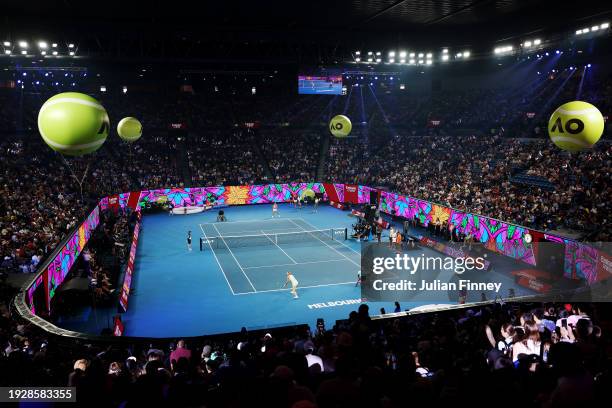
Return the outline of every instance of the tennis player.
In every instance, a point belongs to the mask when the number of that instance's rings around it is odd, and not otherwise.
[[[272,218],[279,217],[280,217],[279,213],[278,212],[278,205],[275,201],[272,207]]]
[[[291,288],[291,293],[295,299],[299,298],[298,297],[297,291],[298,283],[299,283],[292,273],[291,272],[287,272],[287,279],[283,287],[284,289],[290,282],[292,289]]]
[[[319,197],[315,197],[314,201],[313,212],[313,213],[317,213],[318,212],[318,208],[319,202],[320,201]]]
[[[187,246],[189,251],[192,251],[192,232],[190,231],[188,231],[187,238]]]

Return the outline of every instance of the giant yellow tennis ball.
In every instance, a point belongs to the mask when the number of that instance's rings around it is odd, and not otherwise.
[[[110,124],[108,115],[104,107],[95,99],[85,94],[73,92],[59,93],[47,100],[40,109],[38,117],[38,127],[41,136],[47,145],[53,149],[65,155],[78,156],[93,152],[100,148],[107,138]]]
[[[549,120],[548,128],[550,137],[554,144],[560,148],[567,151],[574,152],[590,148],[600,139],[604,129],[604,120],[602,114],[596,107],[589,103],[581,101],[573,101],[562,105],[554,111]]]
[[[330,131],[335,137],[347,137],[350,133],[352,128],[352,124],[350,120],[347,116],[343,115],[337,115],[332,118],[329,125]]]
[[[121,139],[128,142],[134,142],[140,138],[142,134],[142,125],[139,120],[133,117],[126,117],[121,120],[118,124],[117,129],[118,134]]]

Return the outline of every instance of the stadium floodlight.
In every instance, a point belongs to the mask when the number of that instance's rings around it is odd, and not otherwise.
[[[415,57],[415,53],[413,52],[411,52],[409,56],[412,58]]]
[[[415,64],[415,60],[414,59],[410,59],[409,62],[409,64],[414,65]]]
[[[405,85],[404,84],[400,84],[400,90],[404,90],[405,89]]]
[[[582,34],[582,30],[580,29],[578,30],[576,30],[575,34],[577,35],[581,35]]]
[[[256,95],[256,88],[254,85],[251,90],[252,95]]]
[[[395,61],[395,59],[394,58],[390,58],[389,61],[389,63],[394,63]]]
[[[432,65],[432,60],[427,60],[426,65]]]
[[[464,53],[457,53],[456,56],[456,58],[462,58],[463,54]]]
[[[423,64],[425,62],[423,60],[419,60],[418,62],[419,64]]]
[[[123,86],[122,89],[123,94],[126,94],[127,92],[127,87],[125,86]]]
[[[75,52],[74,51],[70,51],[69,54],[70,56],[74,56],[75,54]]]
[[[57,51],[53,51],[52,53],[55,57],[56,55],[57,57],[58,53]]]
[[[8,41],[4,41],[3,44],[5,47],[10,47],[11,45],[12,44]]]
[[[41,51],[41,55],[44,55],[42,56],[46,55],[46,51],[42,50],[44,51]]]
[[[433,54],[431,53],[427,53],[426,57],[428,58],[432,58]]]
[[[373,54],[371,50],[370,52],[369,50],[368,55],[372,55]]]
[[[20,47],[23,48],[28,48],[28,43],[25,41],[20,41],[19,44]]]
[[[23,55],[27,55],[27,51],[26,50],[22,50],[21,53]]]
[[[418,56],[420,58],[421,58],[425,55],[423,53],[419,53]]]
[[[373,58],[368,58],[367,60],[368,62],[372,62],[373,60]]]
[[[441,57],[443,61],[448,61],[449,59],[449,57],[446,53],[445,55],[441,55],[443,56]]]
[[[406,60],[405,59],[401,59],[400,62],[401,64],[405,64]]]
[[[470,51],[464,51],[463,54],[463,58],[469,58],[471,54]]]
[[[539,39],[535,39],[533,42],[536,46],[541,44],[541,40]]]
[[[356,51],[355,54],[356,55],[361,55],[360,51]]]
[[[355,59],[356,62],[360,62],[361,60],[362,59],[358,57],[356,58]]]
[[[532,42],[530,41],[525,41],[523,45],[526,48],[528,48],[532,46]]]
[[[72,48],[71,49],[75,47],[73,43],[69,43],[68,46],[68,48]]]
[[[11,53],[11,51],[10,50],[6,50],[3,52],[7,55],[10,55]]]
[[[41,41],[38,43],[38,47],[41,49],[46,49],[48,46],[47,42],[43,41]]]
[[[599,30],[599,26],[595,25],[596,26],[592,26],[591,29],[592,32],[597,31]]]
[[[376,51],[376,56],[380,56],[381,54],[381,53],[379,50],[377,53]]]
[[[52,48],[57,48],[58,44],[56,43],[52,43]]]
[[[390,51],[389,50],[388,57],[391,58],[395,57],[395,53],[396,55],[395,51]]]
[[[582,31],[583,33],[587,33],[591,31],[590,30],[589,28],[583,28]]]
[[[399,56],[401,58],[405,58],[407,54],[406,51],[400,51]]]
[[[106,86],[102,86],[104,85],[100,86],[100,92],[106,92],[107,89]]]
[[[448,54],[448,49],[443,49],[442,52],[444,54]]]
[[[591,66],[590,62],[588,65],[587,63],[587,68],[590,68]]]
[[[379,63],[382,61],[381,58],[376,58],[376,62]]]
[[[606,23],[601,24],[600,27],[601,29],[605,29],[609,28],[609,23],[606,22]]]

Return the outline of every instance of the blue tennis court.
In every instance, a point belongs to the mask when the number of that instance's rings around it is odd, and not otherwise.
[[[336,319],[347,317],[349,312],[357,308],[360,298],[360,288],[354,285],[360,268],[360,248],[357,242],[345,239],[345,229],[350,227],[353,220],[346,213],[330,207],[320,207],[316,214],[309,208],[297,209],[287,204],[279,206],[280,217],[272,218],[271,205],[238,206],[225,209],[228,222],[216,222],[217,213],[213,211],[190,215],[153,214],[144,217],[137,255],[133,288],[128,311],[123,315],[127,335],[162,337],[182,335],[187,336],[237,331],[244,326],[251,330],[306,322],[313,327],[317,318],[324,318],[328,325],[333,325]],[[293,299],[288,288],[283,288],[288,270],[299,280],[298,299]],[[186,236],[189,230],[193,235],[193,251],[187,249]],[[199,237],[203,237],[203,252],[199,247]]]

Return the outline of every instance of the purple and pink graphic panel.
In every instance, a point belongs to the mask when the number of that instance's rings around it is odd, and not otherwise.
[[[532,265],[536,263],[532,247],[524,241],[523,237],[530,231],[526,228],[506,223],[493,219],[467,213],[429,202],[393,193],[383,192],[381,196],[381,210],[388,214],[409,219],[416,217],[422,225],[427,226],[431,222],[443,224],[447,222],[454,225],[460,233],[472,236],[491,250],[522,261]]]
[[[48,308],[49,312],[51,300],[54,296],[57,289],[65,279],[68,273],[90,238],[93,232],[97,227],[100,221],[99,216],[100,211],[98,205],[96,207],[73,235],[68,240],[56,257],[52,260],[47,269],[48,275],[48,280],[47,284],[48,290]]]
[[[244,186],[210,187],[163,189],[143,191],[140,198],[140,205],[145,206],[150,203],[170,203],[173,207],[196,206],[203,206],[207,204],[228,205],[267,204],[275,202],[289,202],[294,194],[300,195],[305,191],[310,189],[325,196],[325,191],[322,183],[291,183],[287,184],[276,184]]]

